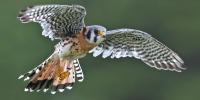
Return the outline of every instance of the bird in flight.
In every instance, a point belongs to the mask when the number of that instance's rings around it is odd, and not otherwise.
[[[149,34],[140,30],[130,29],[125,28],[107,31],[105,27],[98,25],[85,26],[84,19],[86,15],[86,11],[84,7],[79,5],[62,5],[42,5],[30,6],[20,12],[18,18],[23,23],[35,22],[40,24],[43,30],[42,33],[43,36],[48,37],[52,40],[61,40],[55,45],[55,49],[51,56],[46,59],[46,60],[36,67],[28,72],[18,77],[18,79],[24,79],[24,81],[29,80],[28,84],[24,90],[31,92],[35,91],[39,92],[40,91],[46,92],[49,90],[54,95],[57,91],[62,92],[66,89],[71,89],[76,80],[80,82],[84,80],[83,72],[78,59],[85,57],[89,53],[93,53],[94,57],[101,55],[105,58],[110,56],[111,58],[132,57],[139,59],[149,66],[161,70],[167,70],[180,72],[185,69],[183,66],[184,62],[176,53],[166,46],[154,38]]]

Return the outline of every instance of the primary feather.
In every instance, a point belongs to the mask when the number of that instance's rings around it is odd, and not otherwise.
[[[138,30],[130,29],[118,29],[116,30],[108,31],[107,33],[106,40],[98,46],[89,52],[94,54],[92,55],[95,56],[95,57],[101,54],[102,54],[102,57],[105,58],[109,56],[111,56],[111,58],[130,57],[134,57],[138,59],[140,59],[145,63],[151,67],[153,67],[159,69],[175,71],[182,72],[180,71],[186,69],[182,67],[184,63],[182,59],[173,51],[163,44],[154,38],[150,35],[144,32]]]
[[[80,32],[85,25],[84,22],[84,18],[86,15],[86,11],[84,7],[77,5],[39,5],[35,6],[30,6],[26,8],[27,9],[21,11],[18,17],[23,23],[34,22],[36,22],[40,24],[43,29],[42,35],[43,35],[46,37],[48,37],[53,40],[56,39],[62,39],[67,36],[72,36]]]

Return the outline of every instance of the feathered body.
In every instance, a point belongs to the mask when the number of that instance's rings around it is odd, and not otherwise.
[[[155,68],[159,69],[175,71],[180,72],[185,69],[182,65],[184,64],[183,60],[174,52],[166,46],[154,38],[150,35],[144,32],[138,30],[132,29],[126,29],[126,28],[108,31],[103,26],[97,25],[85,26],[84,19],[86,15],[86,11],[85,8],[79,5],[40,5],[28,7],[20,12],[19,17],[20,21],[24,23],[33,22],[39,23],[43,29],[42,35],[51,39],[51,40],[58,39],[61,41],[55,46],[55,50],[51,56],[38,66],[32,70],[20,76],[19,79],[24,78],[25,81],[30,80],[25,90],[31,92],[35,90],[40,91],[41,89],[45,92],[50,89],[52,94],[54,94],[58,91],[63,92],[65,88],[70,89],[75,82],[75,78],[80,82],[84,81],[84,76],[80,65],[78,59],[84,57],[88,53],[92,53],[95,57],[102,54],[102,57],[105,58],[111,55],[111,58],[130,57],[134,57],[141,60],[148,65]]]
[[[60,58],[67,59],[76,59],[84,57],[88,52],[89,51],[95,47],[97,46],[97,44],[91,43],[86,40],[85,33],[88,32],[86,28],[85,29],[85,30],[75,36],[71,38],[66,38],[58,43],[55,47],[56,50],[54,51],[57,52]]]
[[[20,78],[27,77],[25,80],[28,78],[28,79],[32,78],[30,82],[25,89],[25,91],[32,91],[36,89],[40,90],[40,89],[44,88],[44,92],[45,92],[50,88],[52,89],[51,93],[54,94],[58,90],[62,92],[66,86],[69,89],[71,89],[73,84],[75,81],[75,72],[77,75],[76,74],[77,80],[81,82],[84,79],[82,70],[78,62],[78,59],[83,57],[92,49],[97,46],[98,43],[94,42],[95,41],[90,42],[90,40],[89,40],[92,36],[88,39],[86,39],[88,33],[88,31],[91,36],[91,30],[89,25],[88,27],[84,27],[82,31],[74,36],[72,37],[67,37],[62,40],[55,46],[55,50],[53,54],[45,61],[38,67],[30,72],[24,75],[20,76]]]

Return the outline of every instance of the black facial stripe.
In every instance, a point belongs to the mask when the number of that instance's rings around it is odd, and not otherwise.
[[[97,42],[97,36],[94,37],[94,42]]]
[[[99,31],[95,29],[94,31],[95,35],[99,35],[98,34]]]
[[[89,30],[86,36],[89,40],[91,36],[91,30]]]
[[[87,31],[86,27],[83,27],[83,33],[85,33]]]

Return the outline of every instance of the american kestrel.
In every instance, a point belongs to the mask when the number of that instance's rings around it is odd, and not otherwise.
[[[139,30],[125,28],[108,31],[103,26],[97,25],[85,26],[84,19],[86,15],[86,11],[84,7],[79,5],[37,5],[28,7],[20,12],[18,17],[22,23],[35,22],[40,24],[43,30],[42,35],[48,37],[52,40],[57,39],[61,41],[55,45],[55,50],[52,55],[48,58],[42,63],[32,70],[20,76],[19,75],[19,79],[29,80],[28,84],[25,89],[25,91],[29,91],[31,92],[35,90],[38,92],[41,90],[45,92],[50,90],[53,95],[56,91],[63,92],[65,88],[70,89],[75,82],[75,78],[81,83],[84,79],[83,72],[78,59],[85,57],[87,53],[93,53],[94,58],[95,57],[100,55],[104,58],[111,56],[111,58],[130,57],[134,57],[141,60],[148,65],[155,68],[160,69],[180,72],[185,69],[183,66],[184,62],[176,53],[160,42],[147,33]]]

